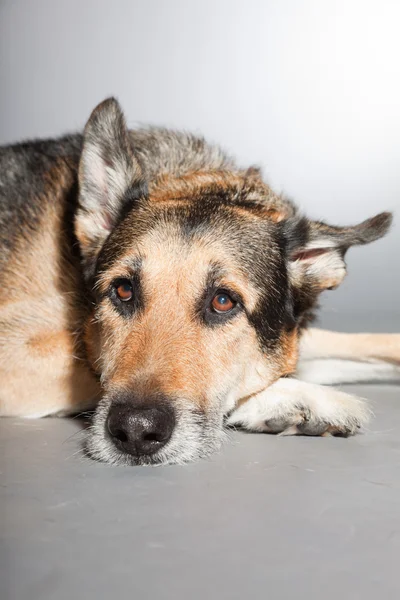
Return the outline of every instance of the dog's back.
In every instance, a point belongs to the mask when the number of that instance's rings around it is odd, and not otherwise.
[[[73,181],[76,177],[82,146],[82,134],[65,135],[57,139],[37,140],[0,147],[0,246],[2,250],[0,257],[0,268],[4,266],[9,253],[20,236],[25,239],[40,226],[40,219],[46,210],[46,204],[55,200],[45,193],[52,178],[53,187],[59,188],[62,193],[55,201],[68,204],[76,202],[76,188],[69,197],[70,190],[62,179],[57,182],[57,168],[63,167],[63,173],[68,171]],[[154,127],[130,131],[131,141],[147,180],[153,182],[161,175],[170,175],[178,177],[189,172],[206,170],[235,169],[234,162],[217,146],[206,143],[204,139],[190,134]]]
[[[48,413],[61,402],[61,411],[75,394],[78,407],[86,392],[91,397],[97,393],[97,386],[81,363],[81,354],[73,334],[79,323],[79,257],[74,255],[72,240],[72,215],[76,192],[75,174],[79,158],[81,139],[77,136],[68,136],[57,140],[35,141],[18,144],[0,149],[0,375],[1,383],[0,404],[2,414],[23,414],[37,416]]]

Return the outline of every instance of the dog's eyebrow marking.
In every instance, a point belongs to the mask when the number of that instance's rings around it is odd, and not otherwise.
[[[244,307],[243,298],[241,292],[234,283],[229,280],[227,271],[219,263],[215,262],[210,264],[205,280],[205,285],[203,291],[196,304],[196,315],[203,320],[207,317],[207,323],[210,324],[216,323],[216,317],[214,320],[210,320],[210,315],[206,307],[211,303],[214,294],[217,288],[226,288],[237,301],[237,305],[228,315],[225,315],[227,321],[239,312],[239,307]],[[228,280],[225,284],[224,279],[228,279]],[[221,317],[218,321],[221,322]]]
[[[209,269],[207,274],[206,285],[207,288],[210,288],[214,286],[216,281],[222,279],[226,277],[227,273],[223,266],[217,262],[210,263]]]
[[[137,256],[120,262],[118,262],[110,269],[103,270],[98,273],[97,280],[94,285],[94,289],[99,295],[103,297],[107,296],[110,284],[114,280],[119,278],[134,279],[139,280],[141,274],[143,263],[143,257]]]
[[[217,287],[227,288],[241,297],[242,293],[238,286],[232,279],[229,272],[220,264],[215,262],[210,265],[206,278],[205,287],[205,291],[209,292]],[[223,281],[226,280],[226,283]]]
[[[236,277],[232,278],[232,274],[225,269],[219,262],[214,262],[210,265],[206,280],[206,289],[209,290],[216,287],[225,287],[235,293],[243,300],[243,294],[244,290],[242,289],[243,285],[241,286],[235,281]]]
[[[205,293],[209,293],[214,289],[219,287],[235,293],[246,311],[254,309],[258,298],[257,294],[251,283],[247,280],[242,272],[229,271],[219,262],[215,261],[210,264],[207,276],[205,282]]]
[[[132,272],[132,274],[138,273],[136,274],[140,275],[140,271],[142,270],[143,264],[143,257],[141,256],[137,256],[135,257],[128,260],[130,261],[123,262],[124,266],[128,266],[128,267]]]
[[[216,263],[211,263],[209,266],[208,271],[205,278],[203,292],[200,297],[197,303],[197,307],[196,312],[199,314],[203,312],[204,304],[212,292],[215,288],[218,281],[223,278],[226,272],[220,264]]]

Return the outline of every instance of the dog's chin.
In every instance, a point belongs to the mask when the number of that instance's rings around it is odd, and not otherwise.
[[[176,424],[170,440],[161,450],[150,455],[133,455],[122,452],[114,445],[106,431],[106,421],[110,404],[107,400],[103,399],[98,406],[94,415],[92,425],[87,431],[87,435],[84,445],[87,455],[92,459],[114,465],[137,466],[183,464],[197,460],[208,456],[220,448],[227,434],[223,427],[223,414],[206,414],[197,410],[186,407],[176,406]]]

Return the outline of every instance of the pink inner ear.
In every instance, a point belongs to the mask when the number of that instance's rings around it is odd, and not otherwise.
[[[103,228],[108,231],[111,231],[113,227],[113,220],[110,214],[106,212],[103,212],[102,216],[101,214],[102,223],[101,223]]]
[[[328,248],[313,248],[315,249],[303,250],[294,253],[291,257],[291,261],[301,260],[301,261],[305,260],[309,260],[324,254],[330,250],[332,250]]]

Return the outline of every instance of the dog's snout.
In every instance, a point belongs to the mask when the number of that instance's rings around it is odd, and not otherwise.
[[[126,453],[134,456],[149,455],[156,453],[159,450],[168,442],[172,434],[175,424],[175,418],[173,409],[167,405],[147,405],[139,407],[128,404],[116,404],[111,406],[109,412],[106,425],[109,434],[116,447]]]

